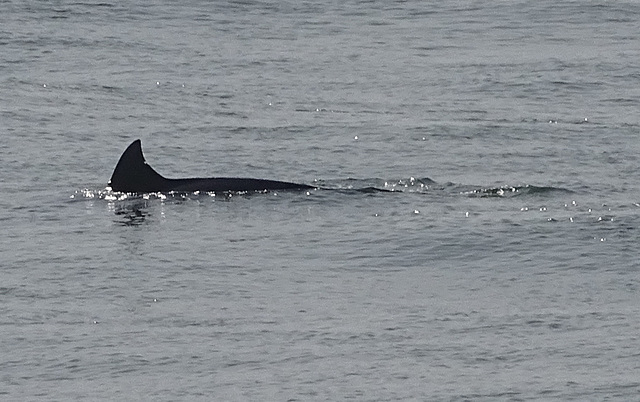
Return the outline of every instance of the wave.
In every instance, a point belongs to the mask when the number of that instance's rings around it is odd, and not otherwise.
[[[543,196],[559,194],[559,193],[566,194],[575,193],[572,190],[560,187],[550,186],[540,186],[528,185],[514,186],[506,185],[504,186],[489,188],[475,188],[468,190],[460,190],[461,194],[473,197],[513,197],[526,195],[537,196]]]
[[[329,180],[315,180],[312,184],[322,190],[352,191],[364,193],[385,192],[425,192],[430,190],[438,184],[433,180],[427,177],[421,178],[410,177],[405,179],[392,179],[392,180],[380,178],[358,179],[353,178]]]
[[[379,178],[363,179],[329,180],[325,181],[319,180],[314,183],[322,190],[353,190],[359,192],[397,192],[420,193],[441,193],[455,195],[463,195],[473,197],[513,197],[526,195],[535,196],[543,196],[574,193],[574,191],[566,188],[553,186],[539,186],[527,184],[521,185],[505,185],[497,187],[486,187],[447,182],[448,183],[439,183],[427,177],[421,178],[410,177],[406,179],[383,179]]]
[[[384,179],[380,178],[358,179],[352,178],[328,180],[316,180],[311,184],[318,188],[310,191],[332,191],[340,193],[359,193],[363,194],[382,193],[402,193],[435,194],[454,196],[462,195],[469,197],[504,197],[533,196],[542,197],[560,194],[571,194],[575,191],[565,188],[553,186],[519,185],[505,185],[497,187],[485,187],[453,183],[449,182],[441,184],[427,177],[420,178],[410,177],[405,179]],[[236,195],[250,196],[254,193],[228,193],[218,194],[206,192],[183,193],[175,192],[167,193],[127,194],[114,192],[103,189],[83,189],[75,191],[70,197],[73,200],[99,199],[114,202],[133,201],[131,202],[159,199],[160,200],[177,201],[191,199],[200,199],[204,197],[214,197],[222,199],[229,199]]]

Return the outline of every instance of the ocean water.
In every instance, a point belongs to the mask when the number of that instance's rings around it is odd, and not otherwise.
[[[180,2],[0,1],[0,223],[0,400],[249,400],[468,401],[593,400],[640,400],[640,262],[637,251],[640,240],[640,64],[639,3],[635,1],[498,1],[494,2],[346,1],[186,1]],[[256,194],[178,194],[125,197],[104,190],[122,150],[139,137],[149,164],[168,177],[239,176],[293,181],[318,186],[317,191]]]

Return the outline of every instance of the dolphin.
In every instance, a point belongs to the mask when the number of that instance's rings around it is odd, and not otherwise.
[[[142,152],[141,141],[137,139],[129,145],[120,158],[108,183],[112,191],[125,193],[182,192],[262,192],[272,190],[296,190],[315,189],[315,187],[307,185],[280,181],[246,178],[194,178],[172,179],[163,177],[147,164]]]

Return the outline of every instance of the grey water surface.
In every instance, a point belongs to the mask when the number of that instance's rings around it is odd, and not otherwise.
[[[0,1],[0,256],[0,400],[135,400],[293,400],[424,401],[640,400],[640,115],[640,4],[635,1],[250,1],[59,1]],[[121,197],[104,190],[121,152],[139,137],[149,164],[168,177],[236,176],[284,180],[319,186],[315,191],[256,194],[176,194]]]

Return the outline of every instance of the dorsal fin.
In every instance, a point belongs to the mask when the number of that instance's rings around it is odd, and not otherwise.
[[[145,161],[141,147],[141,142],[138,138],[125,150],[117,164],[108,185],[116,192],[135,193],[161,192],[165,190],[167,180],[148,165]]]

